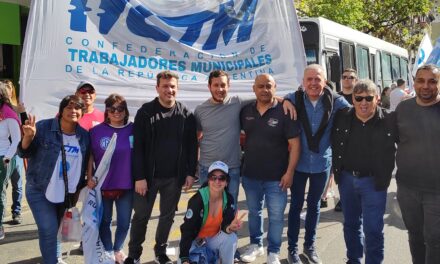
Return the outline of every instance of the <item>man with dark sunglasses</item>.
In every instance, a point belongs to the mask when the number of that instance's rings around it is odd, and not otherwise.
[[[361,80],[354,87],[352,96],[354,108],[340,110],[335,117],[332,133],[333,167],[336,182],[338,186],[341,199],[344,218],[343,230],[347,251],[348,263],[360,263],[365,251],[365,263],[382,263],[384,258],[384,235],[383,231],[384,223],[383,218],[386,206],[387,191],[394,167],[394,162],[396,134],[394,114],[388,112],[378,106],[379,95],[375,84],[370,80]]]
[[[357,72],[355,69],[350,68],[346,68],[343,72],[341,78],[341,90],[337,93],[341,95],[352,105],[353,104],[352,95],[354,87],[358,81]]]
[[[267,250],[268,254],[267,259],[267,264],[280,264],[279,255],[282,239],[282,232],[284,224],[284,213],[287,202],[287,191],[292,185],[294,171],[300,154],[299,123],[284,114],[282,104],[275,99],[276,83],[272,76],[268,74],[263,74],[256,77],[253,88],[257,101],[242,108],[240,116],[241,126],[246,134],[243,177],[242,183],[246,196],[246,200],[249,211],[249,222],[250,244],[240,259],[245,262],[252,262],[259,256],[264,255],[263,242],[263,208],[265,204],[268,211],[269,222],[267,234],[268,245]]]
[[[90,82],[82,81],[77,87],[75,95],[79,96],[85,103],[86,109],[83,116],[79,121],[79,125],[88,131],[94,126],[104,121],[104,113],[98,109],[94,107],[94,103],[96,98],[96,92],[94,86]]]

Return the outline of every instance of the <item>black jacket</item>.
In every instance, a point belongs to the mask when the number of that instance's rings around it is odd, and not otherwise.
[[[203,188],[205,190],[210,187],[202,187],[195,195],[191,197],[188,203],[188,208],[184,218],[184,223],[180,226],[181,233],[180,248],[180,252],[179,256],[182,262],[189,259],[189,251],[191,247],[192,243],[196,238],[199,232],[202,227],[204,215],[204,209],[206,205],[209,213],[209,200],[208,205],[204,204],[201,192]],[[226,199],[224,199],[224,202],[222,214],[222,219],[221,230],[226,232],[226,229],[234,219],[235,215],[235,211],[234,200],[232,196],[225,190]]]
[[[396,149],[395,144],[396,140],[395,119],[395,114],[387,111],[377,106],[376,114],[373,118],[374,126],[374,133],[371,135],[373,143],[371,147],[373,152],[374,161],[371,165],[371,171],[374,177],[376,190],[384,190],[389,186],[395,163],[395,155]],[[346,109],[342,109],[336,114],[332,131],[332,165],[336,183],[339,183],[339,179],[341,171],[344,170],[343,165],[345,147],[346,147],[351,130],[351,126],[354,118],[355,118],[355,108],[348,108]],[[360,138],[359,140],[364,140]]]
[[[158,97],[152,101],[144,104],[137,112],[134,122],[133,133],[134,137],[133,160],[133,176],[136,182],[138,180],[146,179],[150,186],[155,172],[154,163],[154,151],[156,132],[154,123],[156,114],[159,112],[158,105]],[[178,167],[177,177],[179,177],[181,185],[183,185],[187,176],[195,176],[197,161],[197,139],[195,118],[191,111],[178,101],[176,105],[179,118],[179,143]]]

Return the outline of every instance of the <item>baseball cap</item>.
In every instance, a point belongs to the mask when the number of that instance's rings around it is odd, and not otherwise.
[[[220,161],[216,161],[212,163],[208,169],[208,173],[210,173],[215,170],[220,170],[227,174],[228,174],[228,167],[224,162]]]
[[[91,83],[87,81],[81,81],[78,85],[76,91],[77,91],[85,86],[87,86],[91,88],[93,90],[95,90],[94,85]]]

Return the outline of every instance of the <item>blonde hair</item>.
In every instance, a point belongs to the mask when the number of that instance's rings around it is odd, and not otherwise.
[[[13,92],[11,92],[11,96],[9,99],[10,103],[14,106],[17,106],[18,104],[18,103],[15,86],[14,85],[12,81],[8,79],[5,79],[0,81],[0,87],[4,87],[5,89],[9,89]]]

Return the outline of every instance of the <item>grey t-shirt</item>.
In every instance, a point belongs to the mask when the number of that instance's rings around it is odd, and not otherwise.
[[[237,96],[226,97],[223,104],[213,104],[209,99],[196,107],[194,114],[197,122],[197,130],[202,132],[203,136],[200,143],[200,164],[207,167],[211,165],[212,162],[219,160],[224,162],[231,168],[235,168],[240,167],[240,161],[241,151],[239,142],[240,138],[240,112],[243,104],[251,101],[244,102]]]
[[[399,140],[396,157],[397,171],[396,176],[397,182],[414,189],[422,191],[440,193],[440,125],[440,102],[431,106],[420,106],[416,103],[416,99],[412,98],[401,102],[396,109],[397,126],[398,130]]]

